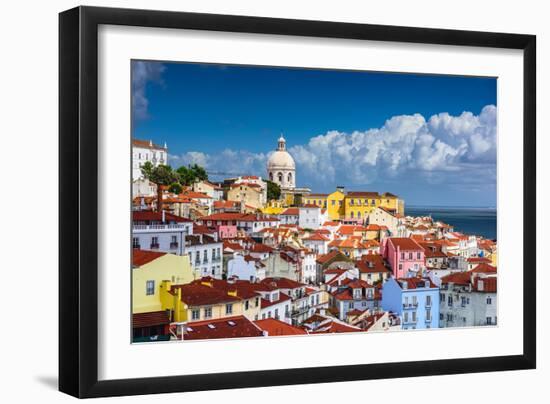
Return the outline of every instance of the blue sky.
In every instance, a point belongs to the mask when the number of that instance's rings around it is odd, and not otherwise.
[[[168,144],[171,166],[198,163],[210,170],[265,175],[265,162],[281,131],[287,140],[287,146],[297,163],[297,185],[310,187],[314,192],[331,192],[337,184],[352,190],[389,191],[403,196],[410,205],[495,206],[496,197],[496,78],[483,78],[325,70],[151,62],[135,61],[133,65],[133,137]]]

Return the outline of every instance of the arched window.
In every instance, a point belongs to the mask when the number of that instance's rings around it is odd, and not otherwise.
[[[283,175],[280,171],[278,174],[278,179],[279,183],[282,183],[283,181]]]
[[[271,172],[269,173],[270,181],[273,181],[273,173]]]
[[[292,173],[288,173],[288,183],[291,183],[292,181]]]
[[[353,220],[354,217],[354,212],[352,211],[350,215]]]

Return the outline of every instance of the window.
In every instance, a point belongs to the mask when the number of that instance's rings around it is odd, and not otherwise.
[[[226,304],[226,314],[232,314],[233,310],[232,311],[233,305],[234,304]]]
[[[432,310],[428,309],[426,311],[426,321],[431,321],[431,311]]]
[[[247,299],[245,302],[245,310],[248,310],[249,308],[249,302]]]
[[[452,295],[449,295],[448,298],[448,306],[451,307],[452,307],[453,303]]]
[[[138,237],[133,237],[132,242],[133,248],[137,248],[138,249],[140,248],[140,244],[139,239]]]
[[[420,259],[421,258],[421,254],[419,251],[417,254],[417,259]]]
[[[278,180],[281,184],[283,181],[283,174],[279,172],[278,175]]]
[[[155,281],[153,280],[150,280],[146,281],[146,295],[154,295]]]
[[[349,302],[349,306],[348,304],[349,309],[353,309],[354,307],[354,302]]]
[[[417,318],[416,313],[417,315],[416,311],[413,311],[412,314],[412,321],[415,322],[416,322],[417,319],[416,316]]]
[[[200,319],[200,310],[196,309],[197,310],[192,310],[191,316],[192,318],[192,320],[196,320]]]
[[[259,297],[256,297],[255,300],[255,307],[258,307],[259,305]]]
[[[205,319],[211,318],[212,316],[212,308],[210,307],[208,307],[204,309],[204,315]]]
[[[158,238],[157,236],[153,236],[151,239],[151,248],[157,248],[159,247],[159,243]]]
[[[408,322],[409,318],[408,314],[410,313],[406,312],[404,314],[404,322]]]
[[[274,315],[277,320],[279,317],[278,310],[277,307],[274,312]]]
[[[409,253],[409,257],[408,255],[409,259],[411,259],[413,258],[413,253]]]
[[[262,315],[262,319],[265,319],[266,318],[266,314],[264,312]]]
[[[467,297],[463,296],[461,298],[461,306],[464,307],[466,306],[466,298]]]
[[[492,304],[492,300],[491,296],[488,296],[486,300],[487,304],[487,305],[491,305]]]
[[[208,261],[207,252],[206,248],[204,251],[203,249],[203,263],[207,263]]]
[[[405,253],[402,252],[401,255],[401,259],[405,259]]]
[[[491,325],[492,323],[492,319],[491,317],[487,317],[486,319],[486,323],[487,325]]]
[[[417,296],[413,296],[412,298],[412,302],[413,306],[417,306],[418,302],[417,300]]]
[[[171,238],[171,243],[177,243],[177,237],[176,235],[172,235]]]
[[[333,200],[331,202],[332,207],[333,206],[335,206],[335,202],[337,201]]]
[[[428,295],[426,297],[426,306],[431,306],[431,297],[432,296]]]

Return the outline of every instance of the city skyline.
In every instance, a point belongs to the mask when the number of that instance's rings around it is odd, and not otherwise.
[[[168,144],[169,162],[174,167],[196,163],[213,172],[225,172],[266,176],[266,162],[276,146],[276,140],[282,132],[287,140],[288,150],[295,160],[297,185],[311,188],[313,192],[332,192],[339,184],[350,190],[367,190],[396,193],[413,205],[494,207],[496,203],[496,79],[365,72],[151,62],[133,61],[133,137]]]

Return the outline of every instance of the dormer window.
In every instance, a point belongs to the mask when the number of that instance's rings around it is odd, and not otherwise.
[[[361,288],[355,288],[357,289],[353,289],[354,294],[354,298],[356,299],[360,299],[362,294],[361,292]]]

